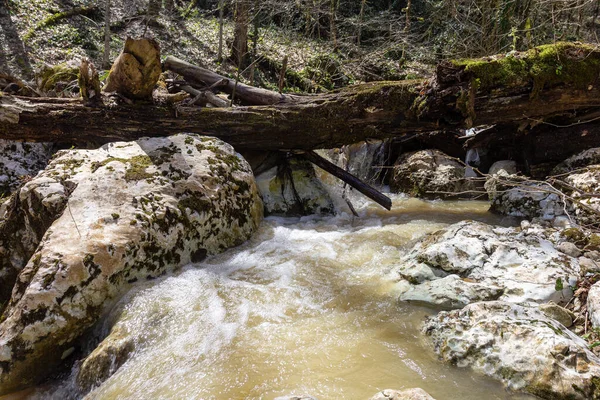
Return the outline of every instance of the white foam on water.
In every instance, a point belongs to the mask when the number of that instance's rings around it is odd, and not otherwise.
[[[243,245],[195,265],[187,266],[175,275],[138,285],[114,309],[104,324],[123,327],[134,339],[136,349],[133,355],[116,373],[88,395],[89,399],[270,399],[292,393],[309,393],[321,400],[344,398],[368,398],[384,388],[421,387],[440,399],[497,399],[510,398],[500,385],[468,371],[441,364],[418,332],[424,317],[432,311],[398,303],[388,289],[386,275],[412,240],[460,219],[466,213],[488,220],[483,203],[438,204],[395,198],[395,212],[385,214],[368,204],[359,209],[359,219],[346,214],[327,218],[268,218],[254,237]],[[45,393],[46,398],[65,394],[67,382]]]

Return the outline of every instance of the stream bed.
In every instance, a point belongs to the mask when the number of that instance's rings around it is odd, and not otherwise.
[[[436,311],[396,301],[390,271],[413,241],[448,224],[470,219],[505,225],[516,222],[488,213],[486,202],[428,202],[393,195],[394,206],[390,213],[369,202],[358,207],[359,218],[346,215],[317,218],[267,218],[252,239],[241,246],[182,269],[173,275],[137,285],[114,308],[97,329],[105,334],[113,327],[131,337],[136,346],[131,358],[100,386],[86,396],[90,399],[272,399],[286,395],[309,394],[319,399],[368,399],[382,389],[423,388],[438,400],[455,399],[525,399],[531,396],[507,392],[500,383],[470,371],[440,362],[420,330],[424,318]],[[40,399],[72,397],[75,367],[72,376],[59,384],[38,388],[31,397]]]

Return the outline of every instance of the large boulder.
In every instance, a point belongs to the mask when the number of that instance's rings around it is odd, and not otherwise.
[[[159,276],[169,271],[241,243],[250,237],[261,221],[263,208],[250,167],[229,145],[219,140],[191,134],[182,134],[164,138],[146,138],[133,142],[112,143],[95,150],[61,151],[47,168],[15,194],[9,210],[10,220],[0,227],[2,234],[19,235],[28,240],[26,251],[0,243],[3,257],[18,274],[0,325],[0,393],[7,393],[36,383],[50,372],[71,352],[77,338],[93,325],[118,296],[133,282]],[[41,218],[46,232],[34,224]],[[34,253],[24,262],[31,248]]]
[[[0,199],[10,194],[24,181],[34,176],[47,165],[50,158],[55,151],[55,145],[48,143],[32,143],[11,141],[0,139]]]
[[[491,165],[488,171],[488,175],[494,176],[495,175],[504,176],[508,176],[517,174],[517,166],[515,161],[509,160],[503,160],[495,162]]]
[[[499,301],[474,303],[460,310],[442,312],[428,319],[423,330],[430,338],[438,355],[444,360],[460,367],[470,367],[479,372],[502,381],[511,390],[527,392],[545,399],[600,399],[600,359],[589,350],[585,342],[556,321],[548,318],[536,307],[523,306]]]
[[[557,251],[544,236],[536,232],[535,227],[519,232],[514,228],[494,227],[481,222],[463,221],[427,236],[416,244],[402,259],[395,272],[400,279],[398,286],[400,300],[421,303],[443,308],[460,308],[472,302],[498,299],[515,303],[530,301],[541,303],[551,301],[559,303],[569,299],[572,293],[570,286],[574,286],[579,274],[579,265],[576,259]]]
[[[588,149],[580,153],[574,155],[559,164],[551,171],[551,175],[558,175],[568,173],[576,170],[582,168],[586,167],[590,165],[600,165],[600,147],[598,148],[594,148]]]
[[[334,204],[325,186],[316,175],[314,168],[310,162],[299,158],[291,158],[278,165],[258,175],[256,179],[265,207],[266,215],[289,216],[302,216],[316,214],[320,215],[331,214],[335,211]]]
[[[481,195],[482,186],[479,182],[465,178],[465,166],[456,160],[437,150],[423,150],[401,155],[394,165],[393,172],[390,182],[391,191],[397,193],[403,192],[412,196],[430,198],[475,197]]]

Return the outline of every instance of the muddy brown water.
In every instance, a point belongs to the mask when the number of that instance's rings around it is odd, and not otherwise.
[[[487,213],[488,204],[484,202],[428,202],[394,196],[394,209],[389,213],[372,204],[361,204],[358,218],[345,215],[323,218],[267,218],[254,238],[243,245],[198,264],[187,266],[174,275],[137,286],[113,310],[98,329],[106,331],[115,325],[134,340],[136,349],[132,357],[99,387],[86,396],[90,399],[271,399],[290,394],[309,394],[319,399],[368,399],[381,389],[422,387],[438,400],[524,399],[533,397],[507,392],[501,384],[465,368],[460,368],[440,362],[420,330],[425,317],[436,310],[396,302],[390,272],[413,241],[446,225],[466,219],[474,219],[494,224],[509,225],[516,222]],[[72,396],[73,378],[28,393],[29,398],[67,398]]]

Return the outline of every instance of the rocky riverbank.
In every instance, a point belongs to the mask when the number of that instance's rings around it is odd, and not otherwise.
[[[10,163],[3,176],[7,189],[17,191],[0,206],[0,263],[0,295],[5,305],[0,330],[1,389],[6,393],[36,383],[59,365],[83,357],[75,379],[82,394],[102,383],[130,358],[136,347],[130,334],[116,325],[90,354],[80,353],[86,333],[134,282],[157,277],[249,239],[264,214],[292,216],[333,213],[337,201],[311,165],[293,158],[260,174],[256,180],[247,162],[225,143],[212,138],[183,134],[161,139],[144,139],[128,143],[113,143],[96,150],[62,150],[55,154],[45,169],[37,174],[56,149],[48,145],[14,148],[7,142],[2,153]],[[558,165],[548,181],[527,182],[513,162],[496,163],[484,177],[474,181],[464,178],[464,166],[440,152],[427,150],[404,155],[393,167],[392,187],[417,196],[442,197],[488,192],[494,211],[525,219],[516,227],[501,227],[468,220],[453,224],[418,240],[399,254],[388,277],[395,281],[394,290],[399,301],[422,305],[438,311],[423,323],[424,338],[443,361],[487,375],[504,383],[510,389],[550,399],[600,398],[599,338],[596,328],[600,328],[600,268],[600,236],[593,231],[596,215],[597,170],[600,151],[593,148]],[[405,391],[382,390],[374,399],[432,399],[426,393],[416,389]],[[363,168],[367,177],[373,163],[365,162]]]
[[[78,340],[133,282],[154,278],[243,242],[256,230],[263,216],[263,206],[249,164],[227,144],[216,139],[181,133],[172,137],[110,144],[96,150],[67,150],[57,153],[46,169],[21,187],[3,206],[0,224],[0,248],[3,312],[0,328],[0,392],[6,393],[38,383],[80,347]]]

